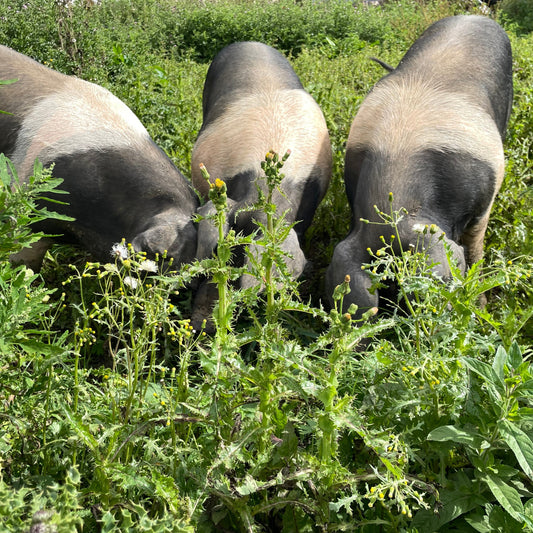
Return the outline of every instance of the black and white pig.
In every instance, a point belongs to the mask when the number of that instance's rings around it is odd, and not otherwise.
[[[251,234],[256,227],[252,220],[264,221],[264,214],[247,212],[236,214],[239,210],[254,203],[258,197],[256,182],[265,176],[260,165],[268,151],[274,151],[281,157],[288,150],[292,151],[281,171],[285,176],[281,183],[282,194],[276,192],[274,197],[278,215],[285,213],[288,224],[296,223],[284,244],[284,250],[292,256],[285,262],[295,279],[302,273],[306,262],[301,246],[302,239],[329,184],[332,165],[331,145],[325,119],[317,103],[303,87],[298,77],[285,57],[270,46],[256,42],[239,42],[229,45],[216,55],[208,71],[203,92],[203,123],[192,152],[192,183],[207,200],[209,186],[200,173],[200,164],[204,164],[213,180],[220,179],[226,182],[229,208],[228,225],[238,233]],[[211,255],[217,244],[217,234],[210,221],[204,220],[199,223],[197,256],[201,258]],[[195,310],[196,317],[208,316],[213,302],[213,291],[204,286],[196,299]],[[214,212],[213,202],[207,202],[198,212],[202,215]],[[240,279],[241,288],[253,283],[248,275]]]
[[[330,298],[335,287],[349,275],[351,292],[344,299],[345,308],[354,303],[364,310],[378,305],[378,292],[370,294],[371,279],[361,266],[371,260],[367,248],[375,251],[382,247],[383,226],[363,223],[360,218],[379,222],[374,206],[390,214],[389,194],[393,193],[393,210],[405,208],[408,213],[398,227],[403,251],[417,243],[419,227],[436,224],[436,235],[425,234],[423,243],[436,273],[446,280],[451,274],[443,243],[437,239],[443,232],[457,264],[463,271],[482,258],[484,236],[493,202],[504,175],[504,154],[502,144],[512,105],[512,57],[509,39],[501,27],[489,18],[481,16],[456,16],[443,19],[431,25],[406,53],[397,67],[377,83],[365,98],[353,122],[347,144],[345,164],[345,187],[353,215],[351,232],[337,246],[326,274],[326,290]]]
[[[70,194],[60,198],[69,204],[57,209],[74,218],[73,222],[47,221],[40,229],[49,233],[62,233],[65,239],[78,242],[97,258],[103,260],[109,259],[112,245],[123,238],[132,243],[135,250],[153,254],[167,250],[177,264],[192,260],[196,249],[196,228],[191,218],[198,206],[197,196],[187,181],[166,155],[154,142],[133,112],[107,90],[97,85],[56,72],[5,46],[0,46],[0,79],[17,81],[0,87],[0,109],[10,114],[0,114],[0,151],[12,160],[21,181],[31,175],[36,158],[45,166],[54,164],[53,174],[65,181],[59,187]],[[50,242],[46,239],[29,249],[25,249],[14,259],[23,261],[33,268],[39,268],[44,254]]]

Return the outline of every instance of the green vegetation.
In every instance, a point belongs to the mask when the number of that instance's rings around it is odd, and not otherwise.
[[[231,250],[250,241],[221,231],[216,255],[171,274],[160,257],[156,262],[132,251],[126,243],[117,244],[107,265],[91,262],[73,248],[57,245],[47,256],[41,274],[10,265],[6,258],[34,239],[27,226],[52,212],[37,209],[36,201],[62,185],[37,165],[29,184],[20,187],[7,159],[0,159],[0,532],[138,531],[167,532],[455,531],[508,532],[533,531],[533,403],[531,258],[533,138],[533,36],[518,8],[529,2],[505,2],[497,15],[506,25],[514,50],[515,102],[506,144],[507,176],[494,207],[486,239],[486,259],[463,276],[458,271],[446,286],[433,276],[419,250],[400,258],[391,256],[390,241],[402,212],[382,214],[389,224],[369,270],[376,268],[375,283],[394,281],[404,298],[393,315],[364,316],[360,321],[340,312],[347,282],[335,289],[335,309],[325,310],[320,304],[323,274],[334,247],[348,229],[349,213],[342,182],[344,147],[351,121],[367,91],[384,74],[371,55],[394,65],[418,35],[435,19],[475,9],[468,2],[401,2],[374,9],[339,1],[273,1],[107,0],[88,8],[83,1],[70,6],[54,0],[0,3],[0,41],[59,70],[102,84],[126,102],[187,177],[190,173],[190,151],[201,122],[201,91],[208,64],[215,52],[231,41],[256,38],[289,53],[293,66],[326,115],[334,153],[334,180],[308,235],[314,268],[299,286],[287,276],[280,245],[289,230],[267,195],[259,199],[267,221],[250,268],[258,286],[235,292],[230,283],[243,273],[230,262]],[[190,325],[191,280],[208,273],[216,284],[221,300],[214,313],[215,334],[194,331]],[[283,171],[283,158],[270,153],[263,164],[271,192]],[[218,182],[210,192],[218,211],[211,221],[222,229],[226,212],[224,183]],[[489,302],[482,309],[477,302],[484,292]]]

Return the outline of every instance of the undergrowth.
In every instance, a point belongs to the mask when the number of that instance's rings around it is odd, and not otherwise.
[[[228,39],[257,38],[287,51],[302,81],[324,110],[335,154],[333,183],[310,231],[308,253],[315,264],[311,279],[300,285],[288,276],[281,244],[289,228],[271,200],[283,172],[284,156],[268,153],[263,163],[267,184],[257,206],[267,216],[254,235],[224,234],[226,204],[225,183],[214,180],[209,196],[218,209],[211,221],[220,232],[215,255],[174,272],[164,257],[148,258],[117,242],[106,263],[96,263],[59,246],[50,254],[40,275],[8,261],[9,256],[36,240],[30,225],[54,213],[38,207],[37,201],[61,185],[37,164],[29,184],[20,186],[8,160],[0,159],[0,532],[157,531],[193,532],[398,531],[533,531],[533,380],[531,364],[531,209],[533,40],[509,28],[515,56],[515,104],[506,142],[507,177],[494,208],[486,242],[486,259],[462,275],[449,259],[454,278],[446,283],[434,275],[422,249],[395,257],[390,241],[402,212],[386,213],[382,244],[367,266],[377,287],[393,283],[400,289],[387,314],[374,309],[359,319],[355,307],[341,313],[349,279],[336,288],[332,310],[320,305],[322,271],[350,222],[341,177],[347,131],[363,96],[383,73],[368,57],[377,56],[394,65],[421,30],[438,17],[472,8],[461,4],[404,2],[373,10],[360,6],[342,18],[350,3],[240,3],[212,2],[204,9],[175,2],[105,1],[89,10],[81,3],[70,8],[58,2],[14,2],[0,6],[2,41],[61,70],[105,84],[126,101],[187,175],[193,138],[200,125],[202,80],[212,53]],[[191,285],[202,275],[215,282],[220,300],[213,313],[214,334],[193,330],[189,320]],[[238,291],[232,283],[245,272],[231,264],[234,252],[244,246],[253,251],[246,272],[258,283]],[[488,296],[485,308],[478,303],[481,294]],[[322,26],[316,21],[326,8]]]
[[[405,305],[390,317],[375,318],[376,308],[355,320],[356,306],[342,314],[342,300],[349,290],[349,279],[335,289],[335,307],[329,311],[301,302],[286,271],[280,245],[288,230],[271,199],[285,160],[270,152],[263,164],[269,193],[258,200],[267,217],[259,235],[245,238],[225,231],[227,206],[224,182],[212,182],[210,197],[218,211],[213,218],[221,237],[214,257],[187,266],[177,273],[163,271],[169,263],[144,257],[122,242],[113,247],[114,261],[73,266],[56,304],[23,266],[8,276],[13,267],[3,262],[2,302],[18,301],[9,309],[14,328],[2,334],[2,376],[4,413],[0,425],[3,458],[0,485],[4,503],[0,510],[7,531],[16,531],[40,521],[56,531],[69,531],[84,524],[84,530],[122,531],[134,526],[138,531],[290,531],[350,529],[425,530],[429,523],[436,530],[454,520],[480,527],[495,520],[517,530],[533,523],[528,487],[533,477],[533,443],[528,435],[533,378],[527,352],[523,354],[517,339],[525,320],[510,328],[476,303],[480,293],[514,282],[516,291],[528,292],[529,271],[524,259],[484,269],[478,264],[464,276],[455,268],[453,282],[445,284],[434,276],[421,249],[396,258],[385,239],[372,264],[375,285],[396,282]],[[197,275],[209,274],[218,288],[219,300],[213,314],[214,336],[195,331],[173,302],[188,283]],[[234,290],[230,282],[244,272],[231,266],[232,249],[254,243],[254,259],[246,273],[260,282],[246,290]],[[73,319],[71,331],[54,331],[57,315],[68,312]],[[299,325],[307,320],[320,326],[302,336]],[[236,316],[249,315],[249,327],[237,328]],[[388,216],[393,233],[401,213]],[[29,321],[39,326],[31,330],[23,326]]]

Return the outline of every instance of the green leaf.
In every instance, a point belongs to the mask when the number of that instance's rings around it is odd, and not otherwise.
[[[488,504],[484,506],[484,512],[480,510],[465,517],[465,521],[477,531],[481,533],[491,533],[495,532],[510,533],[519,533],[524,532],[523,523],[515,520],[499,505],[494,505]]]
[[[93,453],[100,463],[99,450],[99,446],[98,442],[92,434],[88,426],[84,424],[79,416],[71,411],[71,409],[65,406],[63,409],[65,416],[71,427],[78,436]]]
[[[506,483],[498,476],[489,472],[484,472],[478,477],[487,484],[492,493],[496,499],[509,515],[516,520],[523,521],[524,517],[524,508],[518,491]]]
[[[155,486],[155,492],[169,507],[174,514],[177,514],[179,510],[178,505],[180,498],[179,490],[173,478],[160,473],[156,470],[152,470],[152,481]]]
[[[523,361],[522,353],[518,344],[515,340],[511,345],[508,351],[508,360],[512,368],[516,370],[520,365]]]
[[[349,495],[339,499],[335,502],[330,502],[328,508],[336,513],[340,512],[343,507],[349,516],[353,516],[353,512],[351,507],[353,503],[359,500],[360,496],[356,493],[354,494],[349,494]]]
[[[384,465],[387,469],[394,477],[397,480],[402,478],[403,477],[403,473],[401,469],[394,465],[386,458],[382,455],[380,455],[379,458]]]
[[[58,346],[51,344],[46,343],[36,340],[32,339],[28,339],[22,341],[16,342],[20,348],[24,350],[27,354],[32,355],[34,354],[50,356],[57,356],[62,355],[66,351],[64,347]]]
[[[77,485],[80,483],[81,477],[80,473],[76,467],[75,466],[71,466],[68,471],[67,475],[69,480],[72,484]]]
[[[470,358],[464,358],[463,361],[468,368],[482,378],[485,382],[489,393],[495,401],[500,402],[505,393],[505,385],[503,380],[494,370],[490,365],[478,360]]]
[[[444,525],[454,520],[460,516],[468,512],[485,504],[487,500],[481,495],[473,491],[479,488],[470,483],[472,492],[467,491],[464,486],[462,490],[445,491],[441,491],[439,511],[437,515],[433,510],[420,510],[414,517],[412,524],[419,531],[424,533],[437,531]]]
[[[114,517],[110,511],[106,511],[100,519],[101,525],[101,531],[104,533],[110,533],[117,530],[115,527],[116,523],[117,523]]]
[[[525,474],[533,481],[533,443],[527,434],[509,420],[503,419],[498,424],[498,428],[502,437],[511,449]]]
[[[323,388],[318,394],[318,399],[326,406],[332,405],[334,399],[337,394],[337,391],[334,385],[330,385]]]
[[[533,379],[528,379],[528,380],[524,382],[517,386],[515,390],[513,395],[516,397],[523,396],[529,396],[533,395]]]
[[[492,533],[493,529],[489,523],[485,514],[481,512],[474,512],[465,517],[465,521],[473,528],[480,533]]]
[[[524,513],[525,511],[526,518],[529,522],[533,522],[533,498],[531,498],[525,502],[524,507]]]
[[[261,490],[260,486],[256,480],[249,474],[246,474],[240,485],[234,489],[242,496],[246,496],[255,493]]]
[[[478,448],[482,439],[482,437],[477,433],[469,430],[461,429],[450,425],[446,425],[435,429],[428,434],[427,440],[440,441],[438,442],[451,441],[467,445],[473,448]]]
[[[502,380],[504,379],[504,367],[508,357],[507,353],[503,346],[499,346],[496,353],[492,366],[493,369],[499,378]]]

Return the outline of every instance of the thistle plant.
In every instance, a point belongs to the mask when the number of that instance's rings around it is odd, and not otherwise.
[[[61,203],[56,199],[52,200],[49,194],[67,194],[58,189],[63,180],[51,177],[53,167],[45,169],[38,161],[35,162],[32,173],[26,182],[21,182],[13,164],[4,154],[0,154],[0,204],[2,208],[0,220],[0,260],[4,261],[14,254],[45,237],[44,233],[32,231],[31,226],[46,219],[71,220],[70,217],[49,210],[47,206]]]
[[[231,327],[231,307],[228,298],[228,284],[231,277],[230,270],[228,266],[231,258],[232,250],[237,244],[235,237],[235,232],[231,229],[226,235],[224,229],[226,225],[228,208],[227,201],[227,188],[225,183],[221,180],[217,178],[214,182],[211,182],[209,173],[205,166],[201,163],[200,167],[202,175],[209,185],[209,199],[214,205],[216,210],[215,214],[211,216],[211,221],[216,227],[218,234],[218,243],[213,264],[209,265],[208,269],[213,281],[217,286],[218,292],[218,302],[215,312],[215,322],[217,335],[221,343],[224,343],[227,338],[227,334]]]
[[[265,175],[265,180],[267,189],[266,197],[258,183],[258,200],[254,208],[263,212],[266,216],[266,225],[260,225],[266,242],[261,260],[261,265],[263,269],[267,299],[266,304],[266,320],[272,323],[276,320],[276,306],[275,297],[276,291],[275,272],[284,269],[284,264],[280,259],[280,244],[286,239],[286,232],[290,227],[284,220],[284,214],[278,214],[273,198],[274,192],[278,191],[283,194],[280,188],[284,175],[281,171],[291,153],[289,149],[281,158],[273,151],[269,151],[265,156],[265,160],[261,162],[261,167]]]

